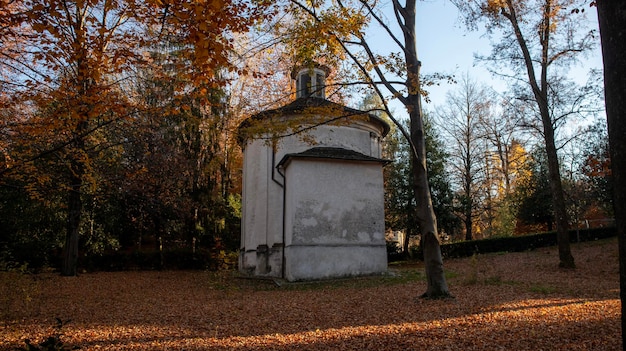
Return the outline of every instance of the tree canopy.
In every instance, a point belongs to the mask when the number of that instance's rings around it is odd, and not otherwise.
[[[116,131],[136,127],[139,113],[170,115],[172,104],[149,106],[131,92],[132,82],[142,78],[137,73],[150,69],[160,74],[167,70],[176,72],[175,80],[169,82],[173,95],[197,93],[197,99],[207,106],[213,102],[208,98],[209,90],[225,85],[220,71],[237,70],[229,58],[232,47],[232,33],[244,31],[265,15],[269,3],[236,1],[209,2],[204,4],[191,1],[186,2],[115,0],[57,1],[20,1],[0,3],[3,54],[0,58],[0,73],[2,77],[2,122],[8,131],[2,135],[4,162],[0,180],[4,185],[23,187],[33,199],[46,199],[46,189],[65,191],[66,233],[62,274],[75,276],[85,195],[94,196],[101,187],[103,174],[98,171],[108,169],[107,162],[119,162],[111,152],[129,140],[117,138]],[[168,42],[177,43],[177,50],[164,52],[166,59],[155,60],[154,51]],[[173,106],[187,112],[191,107],[183,103]]]

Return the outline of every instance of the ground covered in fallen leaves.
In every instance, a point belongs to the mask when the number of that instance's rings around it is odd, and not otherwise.
[[[0,272],[0,350],[11,350],[23,346],[26,338],[37,344],[54,332],[55,319],[72,320],[62,328],[60,339],[66,347],[78,347],[82,350],[604,350],[621,350],[619,285],[617,239],[572,245],[572,249],[578,268],[574,270],[559,270],[557,248],[545,248],[527,252],[477,255],[471,258],[445,260],[444,265],[454,300],[425,300],[417,298],[426,288],[422,263],[391,265],[389,275],[314,283],[282,283],[280,287],[268,280],[243,279],[234,272],[172,271],[88,273],[75,277],[62,277],[54,273],[24,275],[8,272]]]

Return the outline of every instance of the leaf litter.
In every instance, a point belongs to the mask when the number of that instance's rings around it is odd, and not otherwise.
[[[240,279],[236,272],[168,271],[118,272],[85,273],[77,277],[61,277],[53,273],[26,275],[10,272],[0,272],[0,350],[13,350],[24,345],[25,338],[38,343],[51,335],[55,318],[71,321],[62,330],[61,340],[68,348],[75,347],[84,350],[481,350],[621,350],[619,283],[617,239],[610,239],[572,245],[578,268],[571,270],[559,270],[557,248],[545,248],[519,253],[497,253],[444,261],[449,287],[455,298],[443,300],[425,300],[417,298],[426,288],[423,265],[419,263],[391,265],[389,275],[321,282],[273,284],[266,280]]]

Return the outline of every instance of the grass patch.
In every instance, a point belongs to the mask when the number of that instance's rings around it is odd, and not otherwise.
[[[403,269],[391,271],[385,274],[379,275],[356,277],[350,277],[317,281],[290,282],[282,281],[278,288],[285,290],[295,290],[299,291],[337,289],[357,289],[370,288],[382,286],[398,285],[427,280],[425,274],[422,270],[414,269]]]
[[[209,288],[222,291],[243,291],[247,290],[258,291],[272,291],[276,290],[297,291],[309,291],[335,289],[357,289],[406,284],[414,282],[421,282],[426,280],[424,269],[415,267],[409,268],[392,268],[385,274],[366,276],[350,277],[313,281],[307,281],[289,282],[283,279],[267,277],[253,277],[242,275],[236,271],[231,271],[211,272],[207,278],[206,283]],[[455,272],[445,271],[446,278],[452,278],[458,276]]]
[[[500,286],[507,285],[511,286],[520,284],[521,283],[513,280],[504,280],[499,276],[492,276],[487,278],[483,281],[485,285]]]
[[[534,293],[544,294],[545,295],[554,293],[558,290],[557,289],[556,287],[540,284],[535,284],[531,286],[529,290]]]

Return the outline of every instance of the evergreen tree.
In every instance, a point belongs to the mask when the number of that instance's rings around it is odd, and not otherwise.
[[[411,151],[408,143],[397,128],[393,128],[391,133],[386,137],[384,150],[385,156],[393,162],[385,167],[385,188],[386,224],[388,229],[402,231],[406,233],[404,252],[408,252],[409,239],[420,234],[420,229],[414,216],[416,203],[412,185],[411,164]],[[460,222],[453,212],[453,194],[451,190],[448,174],[445,170],[445,165],[448,155],[445,151],[443,143],[429,119],[425,117],[426,147],[430,190],[433,195],[433,207],[438,220],[438,224],[442,234],[451,237],[460,230]],[[403,121],[406,127],[409,121]]]
[[[538,148],[531,153],[524,166],[527,176],[517,180],[517,186],[515,190],[515,195],[517,211],[517,218],[520,224],[526,226],[525,231],[537,232],[546,230],[549,231],[553,230],[554,219],[554,215],[549,184],[548,166],[544,149]]]

